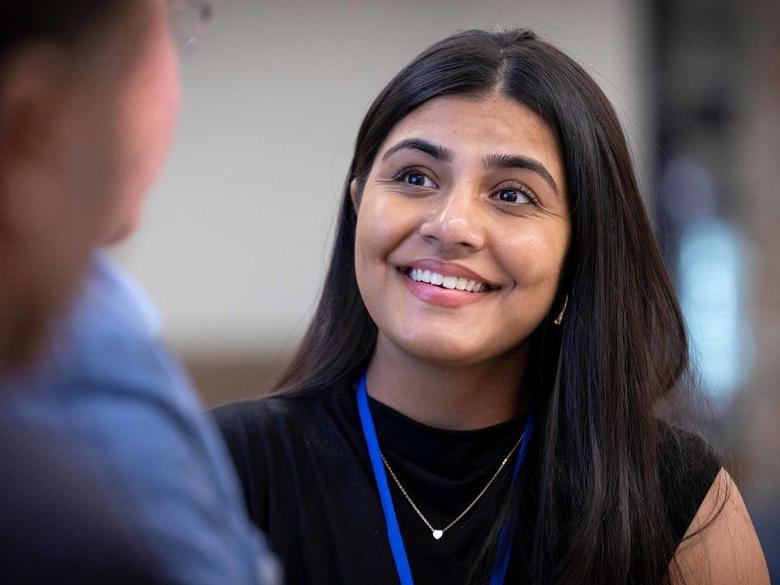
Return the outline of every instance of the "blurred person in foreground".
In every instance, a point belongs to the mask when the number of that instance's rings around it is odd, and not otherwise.
[[[179,106],[180,91],[174,29],[189,43],[196,31],[177,30],[183,22],[194,23],[209,13],[206,5],[188,1],[148,0],[0,0],[0,478],[0,583],[114,583],[249,584],[277,582],[276,568],[249,522],[224,448],[180,369],[160,344],[154,311],[135,286],[103,257],[91,254],[95,246],[119,241],[135,231],[142,200],[166,157]]]

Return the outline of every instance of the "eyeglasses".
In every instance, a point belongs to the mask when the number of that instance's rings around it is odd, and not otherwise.
[[[170,24],[173,37],[178,47],[183,48],[189,48],[200,38],[206,25],[213,15],[213,6],[204,0],[170,0],[171,11]]]

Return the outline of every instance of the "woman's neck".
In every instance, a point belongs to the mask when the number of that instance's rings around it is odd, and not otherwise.
[[[525,405],[520,391],[527,357],[527,348],[524,346],[490,360],[473,365],[464,365],[435,363],[412,356],[380,334],[367,374],[367,389],[370,396],[414,420],[433,427],[463,430],[482,428],[506,421],[522,412]]]

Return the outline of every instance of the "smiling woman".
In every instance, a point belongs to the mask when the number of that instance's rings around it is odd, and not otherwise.
[[[372,167],[362,186],[353,178],[350,193],[358,213],[355,270],[362,298],[379,331],[377,357],[401,350],[423,360],[452,362],[464,367],[491,362],[495,366],[502,364],[517,384],[500,383],[502,392],[479,392],[480,399],[461,415],[472,419],[461,423],[474,428],[500,422],[505,414],[499,404],[519,398],[518,388],[531,334],[552,307],[571,234],[567,200],[556,185],[566,185],[555,136],[538,116],[515,100],[491,93],[480,99],[455,96],[432,99],[405,117],[384,140],[378,162]],[[436,407],[428,424],[446,424],[447,412]],[[417,407],[394,406],[407,414]],[[385,391],[375,384],[374,398]],[[471,293],[464,290],[470,281],[474,283]],[[388,394],[383,402],[397,402]]]
[[[345,190],[333,256],[317,312],[299,351],[272,398],[225,406],[215,412],[242,478],[252,517],[269,535],[292,584],[552,584],[768,583],[761,549],[735,486],[705,442],[657,419],[654,408],[677,391],[688,362],[684,324],[643,207],[622,130],[610,104],[591,78],[571,59],[527,30],[501,32],[471,31],[449,37],[422,53],[393,79],[375,100],[361,126]]]

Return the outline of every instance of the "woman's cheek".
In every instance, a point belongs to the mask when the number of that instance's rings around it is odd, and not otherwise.
[[[401,245],[406,237],[414,232],[414,215],[408,203],[402,200],[397,201],[391,196],[374,196],[365,202],[362,211],[363,215],[363,240],[367,248],[384,257],[388,256]]]
[[[511,276],[519,286],[524,287],[545,281],[560,272],[562,257],[560,250],[560,244],[546,234],[540,233],[527,232],[512,238],[498,239],[496,246],[497,254]]]

